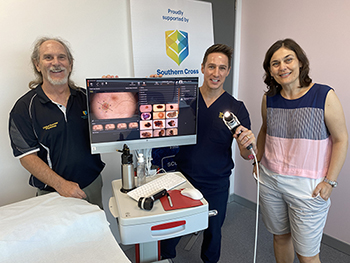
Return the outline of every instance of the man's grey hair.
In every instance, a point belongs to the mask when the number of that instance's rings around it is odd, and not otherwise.
[[[33,50],[31,57],[31,60],[34,72],[37,78],[29,83],[29,88],[32,89],[39,85],[43,83],[43,80],[42,73],[37,70],[36,65],[40,60],[40,48],[43,43],[50,40],[55,41],[59,43],[65,48],[69,62],[71,66],[72,71],[73,69],[73,65],[74,59],[71,51],[70,51],[68,42],[58,37],[41,37],[35,42]],[[70,80],[71,71],[68,76],[68,85],[72,88],[78,88],[73,81]]]

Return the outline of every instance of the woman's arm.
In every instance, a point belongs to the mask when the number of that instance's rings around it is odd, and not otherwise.
[[[340,102],[338,98],[332,89],[327,95],[325,105],[325,122],[328,129],[331,135],[332,143],[332,151],[330,163],[326,177],[327,179],[332,181],[336,181],[340,172],[345,161],[348,147],[348,133],[347,131],[344,113]],[[326,200],[330,197],[332,190],[333,189],[331,185],[325,182],[321,182],[315,189],[313,193],[313,196],[320,194],[323,199]]]

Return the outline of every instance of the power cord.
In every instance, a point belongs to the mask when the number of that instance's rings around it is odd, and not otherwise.
[[[258,234],[259,213],[259,198],[260,186],[259,177],[260,179],[259,170],[259,163],[257,159],[256,155],[253,149],[250,149],[251,152],[254,158],[254,162],[257,166],[256,173],[257,171],[257,174],[253,173],[253,175],[257,182],[257,192],[256,211],[256,215],[255,232],[254,251],[254,256],[253,263],[256,263],[257,248]]]

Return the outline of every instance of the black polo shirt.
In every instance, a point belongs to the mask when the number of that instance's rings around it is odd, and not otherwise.
[[[89,136],[86,95],[85,90],[81,89],[70,89],[71,94],[67,104],[66,113],[59,108],[64,106],[53,103],[45,94],[42,89],[41,84],[28,92],[17,101],[10,113],[9,126],[9,133],[14,156],[20,158],[34,152],[58,174],[67,180],[75,182],[79,184],[80,188],[84,188],[94,181],[103,169],[104,165],[99,154],[91,155]],[[32,175],[30,179],[30,185],[42,189],[53,191],[53,188],[47,186]]]

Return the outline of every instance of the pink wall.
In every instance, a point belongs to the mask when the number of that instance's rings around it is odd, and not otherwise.
[[[350,36],[348,28],[350,24],[350,2],[346,0],[337,0],[333,1],[323,0],[296,0],[292,1],[280,0],[266,0],[262,1],[248,0],[242,0],[242,22],[240,76],[238,98],[244,101],[251,115],[253,133],[257,136],[261,123],[261,117],[260,110],[261,100],[265,86],[262,80],[263,76],[262,62],[266,51],[277,39],[292,38],[298,42],[305,51],[310,61],[311,77],[315,82],[328,84],[334,88],[342,104],[346,117],[347,126],[350,130],[350,86],[348,82],[350,59]],[[350,244],[350,225],[348,221],[350,217],[350,155],[349,153],[338,180],[339,184],[333,192],[331,197],[332,203],[325,230],[325,234]],[[234,193],[254,202],[256,201],[255,184],[251,174],[251,164],[236,156],[235,186]]]

